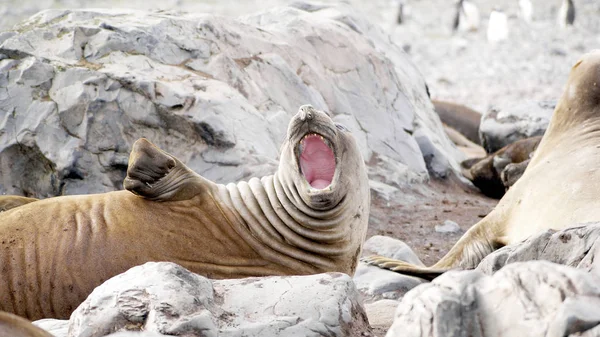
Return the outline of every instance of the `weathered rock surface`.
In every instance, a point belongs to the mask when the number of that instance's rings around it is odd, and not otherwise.
[[[358,336],[369,331],[367,318],[359,298],[359,294],[349,276],[339,273],[332,273],[304,276],[252,278],[233,280],[209,280],[172,263],[162,262],[151,262],[133,268],[107,281],[96,289],[75,311],[68,322],[69,328],[67,337],[87,337],[102,336],[121,331],[146,331],[161,335],[202,336],[268,336],[283,335],[306,336]],[[60,321],[41,321],[36,324],[51,331],[48,324],[53,324],[52,332],[59,337]]]
[[[427,95],[423,78],[401,49],[392,43],[384,32],[353,12],[349,6],[316,6],[298,4],[235,19],[210,15],[122,10],[46,10],[17,26],[14,31],[0,32],[0,193],[46,196],[110,191],[121,188],[131,143],[142,135],[176,156],[197,172],[217,182],[228,182],[273,173],[289,119],[301,104],[309,104],[330,112],[335,121],[344,124],[355,133],[366,161],[372,164],[371,179],[398,184],[398,180],[427,180],[427,166],[438,177],[458,170],[459,153],[445,136]],[[405,179],[390,177],[385,170],[404,172]]]
[[[430,283],[419,286],[406,294],[397,308],[394,322],[387,335],[388,337],[405,336],[484,336],[488,337],[497,336],[596,336],[600,328],[600,279],[598,275],[586,271],[545,261],[530,261],[510,264],[490,277],[477,270],[448,272]]]
[[[483,146],[488,153],[492,153],[518,140],[536,136],[543,135],[547,127],[555,107],[556,101],[526,101],[519,103],[510,103],[503,105],[498,105],[488,110],[482,117],[480,127],[480,136]]]
[[[585,270],[600,273],[600,266],[598,260],[600,260],[600,223],[590,223],[576,226],[559,231],[548,230],[533,236],[521,243],[504,247],[495,251],[484,258],[477,268],[479,270],[487,274],[491,274],[499,270],[506,265],[516,262],[535,260],[544,260]]]
[[[407,291],[426,281],[419,278],[404,275],[360,262],[359,262],[353,279],[358,289],[363,295],[367,302],[371,302],[382,299],[400,299]],[[366,256],[375,254],[405,261],[418,265],[424,265],[411,248],[402,241],[389,237],[377,235],[366,240],[363,249],[363,255]]]

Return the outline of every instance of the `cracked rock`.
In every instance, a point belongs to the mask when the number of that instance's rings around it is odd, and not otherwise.
[[[162,262],[149,262],[110,279],[96,289],[72,314],[69,321],[43,320],[34,323],[49,330],[57,337],[101,337],[117,331],[126,336],[159,336],[167,335],[196,336],[271,336],[280,335],[309,336],[360,336],[364,332],[369,332],[368,321],[352,279],[347,275],[339,273],[330,273],[305,276],[294,276],[254,278],[231,280],[211,280],[193,273],[174,263]],[[64,334],[66,325],[69,333]]]
[[[430,283],[418,286],[406,294],[396,310],[394,322],[386,336],[390,337],[405,336],[470,336],[474,337],[515,336],[547,337],[572,336],[597,336],[600,329],[600,279],[598,275],[587,271],[545,261],[529,261],[510,264],[489,277],[477,270],[447,272]]]
[[[148,12],[124,9],[46,10],[15,26],[13,31],[1,33],[0,45],[0,193],[45,197],[57,195],[104,192],[121,188],[131,144],[138,138],[145,137],[209,179],[223,183],[271,174],[276,168],[278,152],[290,119],[301,105],[308,104],[330,112],[333,119],[346,125],[355,135],[366,161],[372,164],[369,171],[371,179],[394,186],[401,181],[421,182],[428,179],[428,166],[436,176],[458,171],[461,155],[447,138],[429,100],[421,74],[400,48],[391,42],[383,30],[367,21],[347,4],[314,6],[297,3],[292,6],[275,8],[257,14],[234,18],[197,13]],[[395,168],[392,175],[378,166],[379,161]]]

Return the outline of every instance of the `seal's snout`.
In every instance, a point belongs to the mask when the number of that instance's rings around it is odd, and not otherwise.
[[[304,105],[300,107],[299,110],[298,114],[301,121],[310,120],[312,120],[315,114],[315,109],[310,105]]]

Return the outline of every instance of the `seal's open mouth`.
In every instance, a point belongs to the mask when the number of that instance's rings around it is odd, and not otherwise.
[[[319,134],[312,133],[304,136],[298,144],[299,161],[300,169],[306,180],[313,188],[322,189],[328,186],[332,183],[335,172],[336,166],[334,153],[328,140]]]

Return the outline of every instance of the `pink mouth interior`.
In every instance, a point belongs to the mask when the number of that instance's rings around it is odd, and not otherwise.
[[[330,185],[333,179],[336,167],[334,154],[333,152],[318,135],[309,135],[302,140],[300,147],[300,165],[302,173],[311,186],[317,189],[322,189]]]

